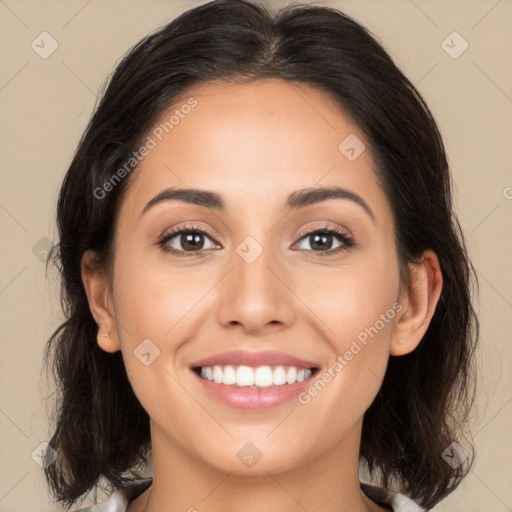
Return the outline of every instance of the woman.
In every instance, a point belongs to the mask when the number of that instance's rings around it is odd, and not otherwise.
[[[456,441],[467,419],[474,394],[473,355],[479,329],[469,294],[474,274],[452,205],[448,164],[439,131],[424,100],[366,28],[335,9],[313,6],[289,6],[276,13],[244,0],[216,0],[190,10],[136,45],[118,66],[83,137],[62,186],[58,207],[59,245],[52,251],[62,273],[63,301],[68,319],[49,340],[46,359],[53,364],[60,392],[51,446],[60,456],[44,470],[57,501],[69,508],[104,480],[111,495],[100,507],[111,511],[238,510],[414,511],[429,509],[455,489],[469,469],[472,459]],[[373,479],[373,484],[359,482],[360,468]],[[141,477],[147,462],[152,464],[152,477]]]

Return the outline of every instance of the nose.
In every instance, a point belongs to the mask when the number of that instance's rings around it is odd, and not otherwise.
[[[218,321],[224,327],[240,326],[245,332],[253,334],[262,334],[266,331],[275,331],[288,327],[293,323],[297,309],[294,305],[297,300],[292,291],[293,287],[289,273],[283,265],[278,264],[278,259],[272,254],[271,250],[264,250],[253,261],[245,256],[243,251],[233,253],[231,270],[222,282],[219,291],[220,301],[218,311]]]

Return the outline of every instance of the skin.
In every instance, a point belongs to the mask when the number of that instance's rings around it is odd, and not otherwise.
[[[374,173],[370,147],[361,131],[320,92],[307,86],[271,79],[247,84],[210,83],[189,89],[187,98],[194,96],[199,103],[143,160],[132,176],[117,217],[111,289],[107,271],[95,264],[94,253],[85,252],[81,270],[92,313],[98,324],[98,343],[107,353],[121,350],[133,390],[150,417],[154,476],[151,499],[146,512],[198,509],[213,512],[379,511],[386,510],[368,499],[359,488],[358,457],[363,416],[379,390],[390,355],[399,356],[413,351],[426,331],[441,292],[442,279],[436,254],[427,250],[421,262],[411,266],[411,286],[400,283],[392,211]],[[323,372],[350,348],[352,341],[397,302],[403,307],[333,379],[305,406],[295,400],[265,412],[238,412],[205,395],[188,366],[196,360],[233,349],[277,350],[317,362]],[[298,188],[337,185],[357,193],[372,209],[374,221],[361,206],[347,199],[331,199],[296,210],[285,211],[285,199]],[[221,194],[227,206],[225,213],[175,200],[157,204],[141,216],[145,204],[168,187],[200,188]],[[183,258],[159,248],[158,238],[172,227],[188,227],[191,223],[214,236],[205,238],[202,256],[189,250]],[[338,254],[323,256],[313,250],[314,240],[301,234],[327,226],[347,231],[357,244]],[[337,147],[351,133],[366,144],[366,150],[352,162]],[[147,367],[132,352],[148,337],[160,349],[160,355]],[[250,235],[264,250],[251,264],[238,255],[236,247]],[[253,467],[245,467],[236,454],[247,441],[255,444],[263,456]],[[145,511],[149,490],[131,503],[129,512]],[[183,251],[179,235],[166,244]],[[161,115],[165,120],[183,101]],[[332,237],[332,248],[340,246],[339,239]]]

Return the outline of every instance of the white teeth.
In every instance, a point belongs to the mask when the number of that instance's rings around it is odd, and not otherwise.
[[[288,384],[292,384],[296,382],[297,373],[297,369],[294,367],[289,367],[286,374],[286,381]]]
[[[254,378],[254,382],[256,386],[261,387],[267,387],[273,385],[273,376],[271,368],[268,366],[261,366],[263,367],[258,367],[254,373],[255,377]]]
[[[286,379],[286,372],[283,366],[279,366],[274,369],[272,381],[273,385],[281,385],[286,384],[287,380]]]
[[[206,380],[227,385],[234,385],[247,387],[254,386],[261,388],[301,382],[312,375],[312,369],[298,369],[295,367],[290,367],[278,366],[273,368],[267,365],[254,368],[246,366],[237,366],[228,365],[224,366],[218,365],[211,367],[202,367],[200,373],[201,377]]]
[[[236,374],[234,367],[229,365],[224,367],[223,374],[222,383],[228,385],[236,384],[236,379],[237,381]]]
[[[222,383],[223,379],[223,374],[222,370],[220,366],[214,366],[213,369],[213,379],[215,383]]]
[[[254,385],[254,372],[251,367],[243,366],[239,366],[236,373],[236,384],[240,386],[250,386]]]

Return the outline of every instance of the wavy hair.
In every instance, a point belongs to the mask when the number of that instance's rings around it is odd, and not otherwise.
[[[124,488],[147,462],[150,451],[149,417],[131,389],[120,352],[111,354],[100,349],[96,340],[97,326],[91,314],[81,277],[81,258],[88,248],[96,251],[105,265],[109,264],[117,212],[132,175],[127,176],[101,200],[96,193],[134,153],[165,110],[186,95],[191,86],[216,80],[243,83],[271,77],[308,85],[325,93],[364,133],[370,145],[379,181],[390,203],[396,224],[395,239],[402,277],[407,280],[407,263],[416,262],[424,250],[432,249],[438,256],[443,277],[443,292],[424,338],[411,354],[391,358],[380,390],[364,416],[359,459],[381,485],[405,493],[428,510],[455,489],[470,469],[473,457],[454,469],[440,457],[443,451],[463,434],[474,400],[476,379],[474,361],[479,325],[472,303],[472,292],[477,290],[477,280],[452,203],[451,176],[440,132],[426,102],[369,30],[335,8],[301,4],[289,5],[275,11],[248,0],[214,0],[185,12],[135,45],[123,58],[103,88],[101,98],[82,137],[63,182],[57,205],[58,241],[47,260],[57,266],[61,276],[61,304],[67,319],[46,342],[45,361],[57,384],[50,444],[60,455],[45,471],[46,480],[58,504],[70,506],[105,479],[112,488]]]

